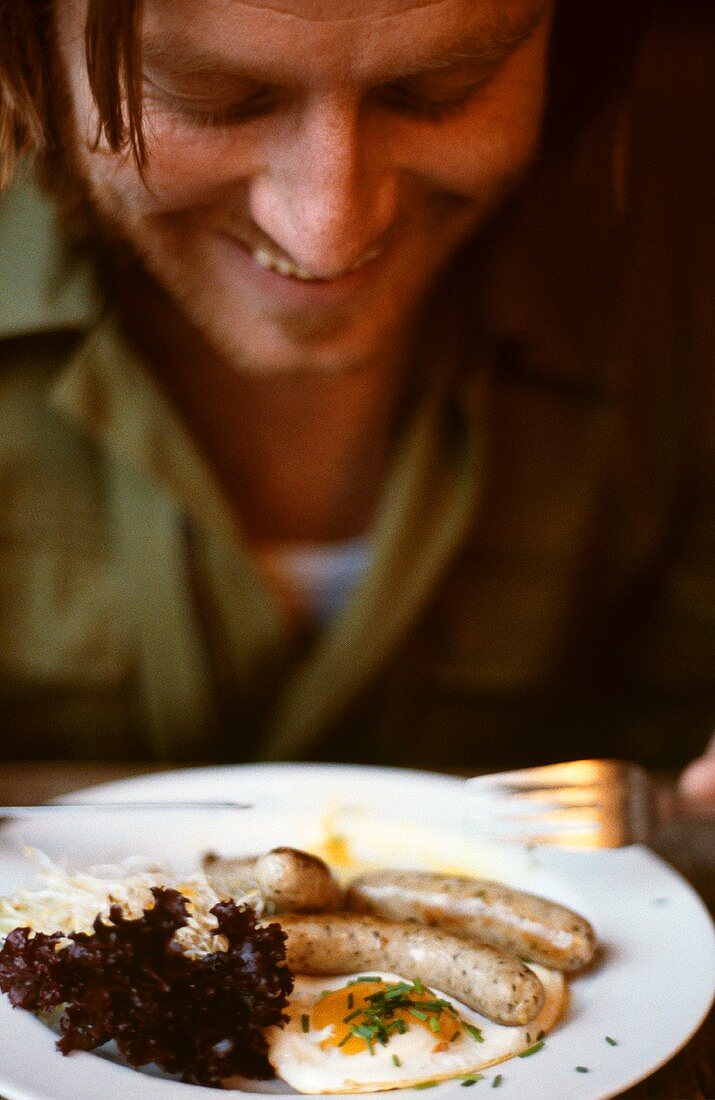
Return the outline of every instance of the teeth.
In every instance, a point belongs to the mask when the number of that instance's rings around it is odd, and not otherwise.
[[[306,281],[317,279],[308,270],[293,264],[289,261],[281,258],[276,258],[274,264],[277,271],[282,275],[296,278]]]
[[[254,260],[261,266],[266,269],[273,269],[273,260],[270,254],[265,249],[257,249],[252,252]]]
[[[259,248],[252,251],[253,257],[258,264],[265,269],[276,271],[284,277],[290,277],[305,281],[317,281],[316,277],[312,275],[310,271],[296,265],[285,259],[273,255],[265,249]]]
[[[265,269],[275,271],[285,277],[291,277],[303,281],[319,281],[321,280],[306,269],[296,265],[290,261],[274,255],[264,248],[251,249],[254,260]],[[350,267],[351,272],[359,269],[365,264],[379,255],[382,250],[380,247],[375,247],[359,258],[357,262]]]
[[[295,270],[289,262],[277,257],[274,262],[274,268],[281,274],[285,276],[292,276]]]

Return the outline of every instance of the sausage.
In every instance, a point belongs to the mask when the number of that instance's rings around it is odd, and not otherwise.
[[[515,957],[488,946],[472,944],[439,930],[405,922],[392,922],[366,915],[340,913],[309,916],[288,914],[278,919],[286,935],[286,962],[293,972],[319,975],[390,971],[413,981],[416,977],[502,1025],[523,1025],[532,1020],[543,1006],[544,990],[539,978]]]
[[[238,896],[252,889],[257,890],[271,912],[307,912],[330,911],[338,908],[342,901],[342,891],[329,868],[321,859],[301,850],[288,847],[277,847],[258,857],[226,859],[212,855],[204,857],[203,866],[214,889],[223,896]]]
[[[274,905],[276,912],[318,912],[335,910],[342,904],[343,892],[325,861],[304,851],[288,847],[278,847],[261,856],[256,862],[255,873],[259,891],[266,901]]]
[[[595,937],[592,927],[586,919],[565,907],[540,897],[491,881],[408,870],[387,870],[366,874],[350,883],[346,899],[347,908],[395,920],[414,920],[426,925],[432,925],[469,940],[484,943],[554,969],[570,972],[581,969],[591,962],[595,949]]]

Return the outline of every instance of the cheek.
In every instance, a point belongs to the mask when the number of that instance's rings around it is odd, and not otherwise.
[[[492,86],[486,88],[463,119],[452,120],[425,133],[418,147],[414,168],[436,187],[464,197],[478,200],[489,195],[496,195],[526,168],[535,156],[538,146],[543,110],[545,78],[545,44],[538,49],[531,47],[526,56],[514,59]]]
[[[222,130],[209,127],[198,128],[158,121],[148,118],[147,132],[149,137],[147,183],[158,199],[169,208],[203,203],[221,199],[239,183],[248,179],[259,170],[260,159],[256,142],[247,130]]]
[[[520,117],[513,126],[506,116],[497,119],[481,120],[472,126],[462,128],[457,140],[453,135],[447,143],[437,135],[429,135],[421,145],[419,159],[414,162],[414,171],[435,189],[465,198],[478,200],[497,193],[523,171],[534,157],[538,141],[538,126],[527,128]]]
[[[256,172],[258,160],[251,143],[233,133],[207,129],[203,130],[157,123],[150,119],[146,127],[147,145],[147,161],[142,179],[131,154],[114,154],[102,149],[94,151],[87,147],[82,150],[84,175],[92,182],[97,197],[103,193],[119,200],[124,208],[133,210],[138,216],[185,211],[221,204],[235,204],[240,201],[241,185]]]

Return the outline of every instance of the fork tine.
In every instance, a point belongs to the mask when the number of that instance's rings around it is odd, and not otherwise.
[[[532,790],[522,789],[516,794],[509,793],[495,796],[493,800],[495,805],[511,801],[533,807],[553,808],[577,806],[597,808],[622,804],[625,796],[623,790],[612,791],[606,788],[548,788]],[[485,800],[479,799],[480,804]]]
[[[513,821],[523,825],[529,822],[540,822],[545,825],[560,822],[570,822],[582,824],[589,822],[599,822],[614,812],[607,806],[561,806],[515,805],[509,801],[504,808],[489,816],[489,820],[497,822],[508,822]]]
[[[615,760],[582,760],[477,777],[467,781],[473,806],[473,822],[483,836],[518,843],[577,848],[619,847],[647,837],[654,815],[653,792],[647,772],[641,766]]]
[[[530,790],[546,790],[556,788],[565,788],[603,786],[610,787],[623,786],[625,775],[643,770],[636,765],[616,760],[585,759],[511,771],[481,775],[467,781],[474,790],[498,789],[519,791]]]
[[[556,820],[570,817],[579,820],[592,820],[614,812],[614,807],[602,803],[590,802],[574,805],[566,801],[528,801],[509,796],[505,798],[485,803],[480,801],[472,810],[472,820],[488,823],[492,821],[501,822],[513,821],[518,822]],[[616,811],[620,813],[620,806],[615,806]]]
[[[562,848],[595,849],[620,847],[633,841],[629,832],[622,827],[623,818],[605,820],[595,819],[585,822],[564,820],[559,823],[537,819],[533,823],[495,820],[477,828],[480,839],[530,847],[545,846]]]
[[[483,839],[498,842],[522,846],[529,848],[538,847],[544,847],[576,849],[597,849],[623,846],[619,837],[614,837],[613,843],[604,843],[600,829],[593,830],[569,830],[561,832],[549,832],[510,833],[506,835],[496,834],[485,834]]]

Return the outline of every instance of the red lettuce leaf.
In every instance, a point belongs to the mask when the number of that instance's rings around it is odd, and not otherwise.
[[[285,963],[285,935],[278,924],[259,925],[252,908],[222,901],[211,910],[218,922],[216,933],[226,937],[229,949],[191,959],[174,940],[175,931],[187,924],[187,899],[176,890],[153,888],[154,906],[135,919],[125,919],[119,906],[112,907],[107,924],[98,915],[91,933],[33,933],[22,927],[10,932],[0,953],[0,990],[8,995],[14,1006],[38,1012],[64,1005],[58,1048],[66,1054],[73,1050],[91,1050],[113,1039],[122,1055],[133,1067],[153,1062],[187,1082],[215,1086],[233,1073],[260,1079],[273,1076],[263,1029],[286,1020],[283,1014],[293,982]]]

